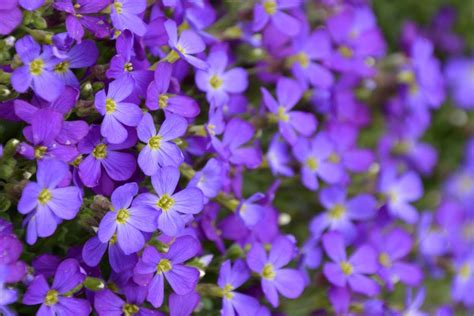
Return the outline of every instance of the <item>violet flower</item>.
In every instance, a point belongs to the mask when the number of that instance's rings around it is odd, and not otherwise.
[[[21,23],[22,19],[22,14],[21,10],[17,6],[19,0],[5,0],[0,3],[0,35],[8,35]]]
[[[138,16],[145,11],[147,4],[146,0],[115,0],[111,6],[111,11],[110,16],[114,27],[119,30],[123,31],[127,29],[141,37],[146,33],[147,27],[145,23],[142,18]]]
[[[282,10],[297,8],[301,5],[301,0],[264,0],[260,3],[256,3],[254,7],[253,31],[261,31],[270,21],[279,31],[289,36],[293,36],[299,33],[302,23],[292,16]]]

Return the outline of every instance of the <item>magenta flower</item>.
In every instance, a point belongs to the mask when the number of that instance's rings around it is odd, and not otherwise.
[[[138,185],[135,183],[129,183],[116,188],[111,196],[112,210],[107,213],[102,219],[99,226],[98,235],[100,241],[104,243],[109,242],[112,238],[116,238],[118,244],[125,254],[129,255],[138,251],[144,246],[145,238],[142,232],[152,232],[156,230],[156,212],[132,203],[133,198],[138,192]]]
[[[123,81],[115,80],[109,84],[109,88],[106,95],[105,90],[100,90],[95,97],[95,106],[104,119],[101,125],[101,135],[105,137],[107,141],[113,144],[123,143],[127,139],[128,133],[125,126],[129,126],[133,127],[138,125],[143,115],[143,113],[138,105],[126,101],[126,98],[129,97],[133,89],[133,85],[130,85],[128,81]]]
[[[191,293],[195,288],[200,275],[197,268],[187,266],[183,263],[196,255],[200,249],[200,244],[196,239],[190,236],[183,236],[177,238],[171,245],[167,253],[159,253],[154,246],[150,246],[146,247],[134,270],[134,281],[143,286],[148,286],[148,293],[147,300],[155,307],[161,307],[164,297],[164,280],[166,279],[175,293],[179,295],[183,295]]]
[[[63,219],[70,220],[76,216],[82,203],[82,193],[79,188],[72,186],[65,186],[64,180],[69,177],[69,172],[68,167],[65,163],[51,159],[38,162],[37,182],[29,182],[23,190],[22,195],[18,204],[18,209],[21,214],[30,214],[27,218],[28,225],[27,230],[27,241],[30,245],[36,242],[37,237],[47,237],[53,234],[57,226]]]
[[[279,304],[279,299],[278,294],[288,298],[295,298],[301,295],[303,291],[305,282],[303,277],[300,271],[283,267],[289,263],[295,254],[295,246],[287,237],[277,237],[271,245],[270,252],[267,254],[262,244],[258,243],[252,244],[251,248],[247,255],[247,263],[250,269],[260,275],[262,289],[269,302],[276,308]]]

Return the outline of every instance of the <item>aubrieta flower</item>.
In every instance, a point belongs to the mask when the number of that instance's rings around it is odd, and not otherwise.
[[[378,260],[379,268],[378,273],[389,289],[393,289],[393,285],[399,281],[410,286],[415,287],[419,285],[422,280],[423,276],[422,272],[419,267],[415,264],[404,261],[403,258],[408,255],[412,247],[413,242],[409,234],[401,229],[395,229],[385,234],[378,230],[372,233],[371,238],[371,245],[374,247],[378,254]]]
[[[115,0],[111,5],[111,11],[110,16],[114,27],[119,30],[123,31],[127,29],[136,34],[142,36],[146,33],[147,27],[143,19],[138,16],[145,11],[147,5],[146,0]]]
[[[220,269],[219,276],[217,283],[222,290],[223,302],[223,306],[221,312],[222,316],[232,316],[236,314],[239,315],[257,315],[256,313],[260,306],[259,302],[252,296],[235,292],[235,290],[247,281],[250,277],[250,271],[243,260],[236,260],[232,266],[230,260],[226,260],[222,264]]]
[[[260,31],[267,25],[269,21],[282,33],[291,36],[298,34],[301,28],[301,23],[299,20],[285,12],[282,10],[298,8],[301,4],[301,0],[265,0],[255,4],[253,12],[254,16],[253,21],[253,31]]]
[[[209,67],[205,70],[199,70],[196,72],[195,81],[198,88],[202,91],[206,92],[206,97],[211,106],[221,107],[228,102],[230,94],[239,94],[244,92],[247,88],[248,84],[247,73],[244,69],[239,67],[228,70],[226,70],[228,63],[228,56],[225,50],[221,49],[216,49],[210,53],[207,60]]]
[[[138,158],[138,163],[143,172],[147,175],[155,175],[160,167],[171,166],[177,167],[183,162],[184,158],[183,154],[178,146],[173,140],[184,135],[187,127],[187,121],[180,116],[171,114],[165,119],[157,133],[151,114],[146,113],[141,120],[137,128],[138,138],[146,144],[140,152]]]
[[[251,270],[259,274],[261,278],[261,285],[266,297],[271,304],[276,308],[279,304],[279,298],[278,294],[288,298],[296,298],[303,292],[305,281],[300,271],[283,267],[291,261],[295,254],[295,245],[286,237],[280,236],[272,242],[269,253],[267,254],[263,245],[259,243],[253,243],[246,259],[248,265]]]
[[[172,50],[167,57],[167,61],[173,63],[181,58],[198,69],[207,69],[209,65],[204,61],[194,56],[196,54],[203,52],[205,49],[205,44],[198,34],[191,30],[184,30],[178,38],[178,31],[176,23],[172,20],[167,20],[165,23],[165,28],[169,39],[168,44]]]
[[[5,0],[0,3],[0,35],[8,35],[21,23],[22,19],[22,13],[18,6],[18,0]]]
[[[47,101],[54,101],[60,95],[64,88],[64,84],[54,73],[54,68],[56,65],[56,58],[53,56],[51,48],[47,46],[43,46],[43,52],[41,52],[41,47],[29,34],[20,39],[15,44],[16,51],[24,65],[16,68],[12,74],[11,81],[13,88],[20,93],[26,92],[30,86],[36,94]]]
[[[414,202],[422,196],[423,192],[423,186],[420,177],[414,172],[410,171],[400,176],[397,175],[397,171],[393,168],[389,168],[382,173],[378,187],[380,192],[386,196],[387,200],[386,206],[390,214],[410,224],[415,223],[418,219],[418,213],[415,207],[409,203]]]
[[[457,259],[455,265],[456,274],[454,278],[451,291],[453,299],[458,302],[462,302],[470,307],[474,306],[474,299],[472,295],[472,291],[474,290],[474,254],[470,253],[466,257]]]
[[[109,28],[105,22],[101,17],[93,16],[90,14],[98,13],[110,3],[110,0],[80,0],[76,1],[68,0],[55,0],[53,5],[55,9],[68,13],[65,23],[66,29],[70,37],[74,39],[80,43],[85,34],[84,27],[94,34],[97,38],[102,38],[110,33]]]
[[[173,65],[165,61],[160,61],[154,73],[154,80],[149,84],[146,95],[146,106],[151,110],[156,110],[161,109],[165,111],[165,113],[172,113],[187,118],[194,118],[199,114],[200,110],[199,106],[195,100],[188,96],[170,92],[173,86],[172,83],[172,75]]]
[[[159,168],[156,174],[151,177],[152,185],[157,195],[150,193],[144,193],[139,195],[135,202],[138,205],[146,206],[154,210],[155,214],[159,214],[155,211],[160,211],[157,223],[160,230],[168,236],[176,236],[182,231],[187,222],[193,218],[192,215],[199,213],[203,207],[203,196],[201,190],[195,187],[188,187],[178,192],[175,192],[180,176],[179,170],[175,167],[168,166],[168,167]]]
[[[48,159],[38,163],[38,168],[36,176],[38,182],[31,182],[27,184],[23,190],[22,195],[18,204],[18,211],[23,214],[29,214],[26,220],[28,224],[27,231],[27,241],[30,245],[36,242],[37,237],[47,237],[53,234],[57,226],[63,219],[70,220],[76,216],[82,203],[82,193],[79,188],[72,186],[65,186],[64,182],[69,176],[68,166],[64,163],[58,160]]]
[[[216,197],[221,189],[224,183],[224,168],[221,161],[212,157],[201,170],[195,173],[194,177],[189,182],[188,186],[193,187],[193,186],[199,188],[202,192],[205,198],[210,199]]]
[[[292,144],[294,144],[297,140],[299,135],[309,137],[316,131],[316,120],[313,114],[300,111],[290,111],[296,105],[303,95],[303,89],[297,82],[291,79],[282,77],[278,80],[276,89],[277,99],[276,101],[266,88],[261,88],[265,105],[269,109],[276,119],[278,121],[279,131],[285,140]]]
[[[138,284],[148,287],[148,293],[147,300],[155,307],[161,307],[164,297],[164,280],[166,279],[176,294],[183,295],[191,293],[196,287],[199,276],[199,271],[193,267],[186,266],[184,262],[194,257],[200,249],[200,244],[194,237],[188,236],[177,237],[166,253],[159,253],[154,246],[150,246],[146,247],[134,270],[134,281]]]
[[[74,315],[90,315],[91,309],[88,300],[71,297],[68,293],[82,283],[86,276],[82,271],[78,263],[75,259],[65,259],[58,267],[55,274],[52,286],[49,285],[44,275],[41,274],[35,277],[29,285],[27,290],[23,298],[23,303],[27,305],[36,305],[41,304],[40,310],[39,308],[37,315],[64,315],[70,311],[73,311]]]
[[[379,291],[379,287],[377,283],[366,275],[376,273],[377,269],[376,253],[370,246],[364,245],[355,250],[351,257],[347,258],[343,236],[336,232],[331,232],[324,235],[322,239],[325,252],[333,262],[326,263],[323,268],[323,272],[326,278],[334,285],[340,287],[345,287],[348,285],[353,291],[370,296],[376,295]]]
[[[474,108],[474,59],[472,58],[454,58],[448,61],[445,70],[447,83],[450,87],[452,96],[455,101],[453,105],[468,109]]]
[[[131,94],[133,90],[133,86],[127,81],[123,81],[115,80],[109,84],[108,90],[106,95],[105,90],[100,90],[95,96],[95,106],[99,112],[104,118],[101,127],[101,135],[106,138],[109,143],[116,144],[122,143],[127,139],[128,133],[125,126],[136,127],[142,118],[143,114],[139,106],[126,100]]]
[[[288,145],[282,140],[280,134],[276,133],[273,137],[267,152],[266,157],[269,165],[274,175],[281,175],[289,177],[293,176],[294,173],[289,164],[291,161]]]
[[[340,168],[330,160],[330,156],[333,151],[333,146],[326,136],[322,134],[318,134],[313,138],[309,140],[308,139],[300,138],[293,147],[293,154],[297,160],[301,163],[301,175],[304,186],[311,190],[317,190],[319,186],[318,179],[319,177],[329,184],[334,184],[338,182],[342,176]]]
[[[256,225],[262,218],[264,214],[264,206],[256,202],[260,201],[266,196],[262,193],[257,192],[251,196],[247,199],[241,201],[237,209],[237,214],[243,221],[247,227],[252,227]]]
[[[129,316],[133,315],[140,316],[163,316],[163,314],[159,312],[141,306],[144,300],[143,295],[138,295],[129,291],[125,293],[127,300],[125,301],[121,298],[108,289],[105,289],[101,291],[96,293],[94,297],[94,304],[95,310],[99,316],[109,316],[122,315]]]
[[[370,219],[375,215],[377,203],[375,198],[369,194],[360,194],[350,199],[347,199],[347,191],[344,187],[335,186],[322,189],[320,193],[320,202],[325,207],[326,212],[314,218],[310,224],[311,230],[314,234],[318,235],[326,229],[333,231],[337,231],[343,235],[346,243],[349,244],[353,241],[357,233],[357,231],[353,221],[362,221]]]
[[[100,223],[98,231],[99,240],[104,243],[109,242],[112,238],[116,238],[118,244],[125,254],[129,255],[141,249],[145,243],[145,239],[144,232],[154,232],[156,229],[156,214],[154,211],[139,205],[132,204],[132,200],[138,192],[138,185],[135,183],[129,183],[121,186],[114,190],[111,197],[112,210],[105,214]]]
[[[26,273],[26,264],[22,261],[19,260],[23,248],[21,243],[14,234],[4,234],[0,233],[0,289],[4,283],[14,283],[19,281],[23,279]],[[0,302],[0,306],[5,305]]]

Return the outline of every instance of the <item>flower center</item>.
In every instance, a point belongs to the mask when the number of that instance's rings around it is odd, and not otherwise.
[[[49,289],[46,295],[44,303],[48,306],[50,306],[55,305],[58,301],[58,292],[55,290],[51,289],[50,291]]]
[[[348,262],[344,261],[340,263],[340,266],[343,273],[348,276],[352,274],[353,272],[353,266]]]
[[[56,73],[63,74],[69,69],[69,63],[68,61],[64,61],[59,63],[55,66],[54,70]]]
[[[234,288],[233,287],[231,284],[226,284],[223,289],[223,297],[227,299],[231,299],[235,296],[234,295],[232,292]]]
[[[339,163],[341,161],[341,157],[336,153],[334,152],[330,154],[329,158],[328,158],[330,162],[335,163]]]
[[[215,75],[213,75],[210,79],[210,81],[209,81],[212,88],[216,90],[220,88],[222,86],[223,82],[223,81],[219,76]]]
[[[307,68],[309,65],[310,61],[309,57],[306,53],[302,52],[301,52],[296,55],[295,56],[295,60],[300,63],[300,64],[303,68]]]
[[[152,137],[151,137],[148,142],[148,146],[149,145],[151,149],[156,150],[158,150],[160,147],[161,142],[162,138],[162,137],[157,135]]]
[[[118,14],[122,14],[123,10],[123,3],[117,1],[115,2],[114,3],[114,7],[117,13]]]
[[[109,244],[114,245],[117,241],[117,235],[115,232],[109,241]]]
[[[317,170],[318,166],[318,161],[313,157],[311,157],[307,159],[306,162],[307,167],[312,171],[313,171]]]
[[[391,264],[391,260],[388,254],[384,252],[381,252],[379,256],[379,263],[383,266],[387,268],[391,267],[392,263]]]
[[[160,273],[167,272],[171,270],[172,268],[172,264],[170,260],[166,259],[161,259],[158,264],[157,267],[157,272]]]
[[[73,7],[75,8],[73,9],[77,9],[81,8],[81,5],[77,3],[76,4],[75,3]]]
[[[464,280],[466,280],[470,277],[471,273],[471,268],[469,264],[470,263],[466,263],[460,268],[459,273],[460,277]]]
[[[353,50],[347,46],[340,46],[338,50],[341,55],[346,58],[351,58],[353,55]]]
[[[123,208],[121,209],[119,209],[118,212],[116,220],[119,224],[125,224],[130,216],[130,214],[127,209]]]
[[[159,96],[158,101],[159,108],[163,109],[167,107],[168,106],[168,102],[169,96],[164,94],[163,94]]]
[[[122,311],[125,316],[129,316],[134,315],[138,313],[140,309],[137,305],[133,304],[125,303],[122,308]]]
[[[37,58],[31,62],[29,66],[30,68],[30,72],[31,74],[36,76],[41,75],[44,69],[44,62],[41,58]]]
[[[50,191],[48,189],[44,189],[39,193],[38,197],[38,201],[41,205],[45,205],[47,203],[52,199],[52,195]]]
[[[45,146],[37,146],[34,151],[34,155],[36,159],[40,159],[43,158],[46,153],[47,149],[47,147]]]
[[[280,121],[287,122],[289,120],[289,116],[286,112],[285,108],[283,106],[279,106],[278,109],[278,118]]]
[[[175,202],[173,198],[166,194],[165,194],[161,196],[157,203],[157,206],[166,212],[172,208]]]
[[[106,158],[107,154],[107,146],[104,144],[98,144],[94,149],[92,153],[93,157],[100,160]]]
[[[274,270],[273,264],[267,263],[264,267],[261,274],[263,278],[268,280],[272,280],[275,278],[276,274]]]
[[[413,71],[411,70],[402,70],[398,75],[398,81],[402,83],[409,84],[414,84],[415,82],[415,75]]]
[[[116,109],[116,103],[113,99],[109,98],[106,98],[106,104],[105,109],[106,107],[106,113],[109,114],[114,113]]]
[[[332,219],[336,219],[334,220],[340,219],[343,217],[346,212],[346,209],[344,205],[340,204],[336,204],[329,212],[329,217]]]
[[[277,9],[277,3],[273,0],[267,0],[269,1],[265,1],[265,3],[263,5],[265,11],[268,15],[272,15],[276,13]]]
[[[124,66],[124,70],[128,72],[130,72],[134,70],[132,63],[128,62],[130,63],[126,63]]]

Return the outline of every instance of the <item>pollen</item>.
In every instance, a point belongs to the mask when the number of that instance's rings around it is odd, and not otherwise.
[[[54,70],[56,73],[63,74],[69,69],[69,63],[68,61],[64,61],[59,63],[55,66]]]
[[[117,14],[122,14],[123,10],[123,3],[119,2],[120,1],[115,1],[113,5]]]
[[[165,94],[163,94],[159,96],[158,101],[159,108],[163,109],[167,107],[168,106],[168,102],[169,96]]]
[[[273,0],[267,0],[269,1],[265,1],[263,5],[265,11],[268,15],[272,15],[276,13],[277,9],[277,3]]]
[[[170,271],[172,268],[172,264],[170,260],[166,259],[161,259],[158,264],[157,267],[157,271],[158,273],[162,273]]]
[[[343,273],[348,276],[352,274],[353,272],[353,266],[348,262],[344,261],[340,263],[340,266]]]
[[[353,55],[353,50],[347,46],[340,46],[338,50],[341,55],[346,58],[351,58]]]
[[[136,314],[138,313],[140,309],[137,305],[128,303],[125,303],[122,308],[123,315],[127,316],[131,316]]]
[[[275,278],[276,274],[274,270],[273,264],[267,263],[264,267],[261,274],[263,278],[268,280],[272,280]]]
[[[344,205],[340,204],[336,204],[329,212],[329,217],[336,220],[340,219],[345,215],[346,211],[346,209]]]
[[[162,137],[157,135],[152,137],[151,137],[148,142],[148,144],[152,150],[157,150],[159,149],[161,144],[162,138]]]
[[[30,68],[30,73],[33,75],[38,76],[42,74],[44,69],[44,63],[43,59],[39,58],[37,58],[31,62],[29,66]]]
[[[306,166],[312,171],[314,171],[318,169],[318,161],[313,157],[311,157],[306,160]]]
[[[130,216],[130,214],[128,210],[124,208],[120,209],[119,208],[116,220],[119,224],[125,224]]]
[[[286,112],[285,108],[283,106],[279,106],[278,109],[278,117],[279,121],[281,121],[285,122],[289,121],[289,116]]]
[[[220,88],[222,86],[223,82],[223,81],[219,76],[215,75],[213,75],[210,79],[209,84],[210,82],[211,87],[216,90]]]
[[[44,189],[39,193],[38,197],[38,201],[41,205],[45,205],[47,203],[52,199],[52,195],[50,191],[48,189]]]
[[[470,265],[468,264],[470,263],[466,263],[460,268],[459,272],[459,276],[463,279],[466,280],[470,278],[472,270]]]
[[[163,210],[165,212],[169,211],[173,206],[175,202],[173,198],[166,194],[165,194],[161,196],[157,203],[157,206]]]
[[[45,155],[47,151],[47,147],[45,146],[37,146],[34,151],[34,155],[36,159],[42,159]]]
[[[227,299],[232,299],[234,296],[235,295],[231,292],[235,289],[234,288],[231,284],[226,284],[223,289],[223,297]]]
[[[378,258],[379,262],[382,266],[383,266],[387,268],[391,267],[392,263],[390,258],[388,254],[384,252],[380,253],[380,254]]]
[[[341,157],[336,153],[334,152],[330,154],[329,158],[328,158],[330,162],[335,163],[340,163],[341,159]]]
[[[404,70],[398,73],[398,81],[402,83],[409,84],[413,84],[415,81],[415,75],[413,71],[409,70]]]
[[[310,62],[309,56],[305,53],[303,52],[301,52],[296,55],[295,54],[295,59],[303,68],[307,68],[309,66]]]
[[[110,244],[113,245],[117,243],[117,235],[118,234],[114,233],[109,241]]]
[[[47,306],[51,306],[56,304],[59,300],[58,297],[58,293],[56,290],[50,289],[52,290],[48,290],[47,294],[46,294],[44,302]]]
[[[125,63],[124,68],[124,70],[128,72],[132,72],[134,70],[133,65],[132,63],[128,62],[129,63]]]
[[[74,7],[73,5],[74,9],[76,9],[76,10],[81,8],[81,5],[77,3],[75,5],[74,3]]]
[[[105,107],[106,109],[106,113],[109,114],[114,113],[116,109],[116,103],[113,99],[109,98],[107,98]]]
[[[94,149],[92,153],[93,157],[99,160],[106,158],[107,154],[107,146],[104,144],[98,144]]]

